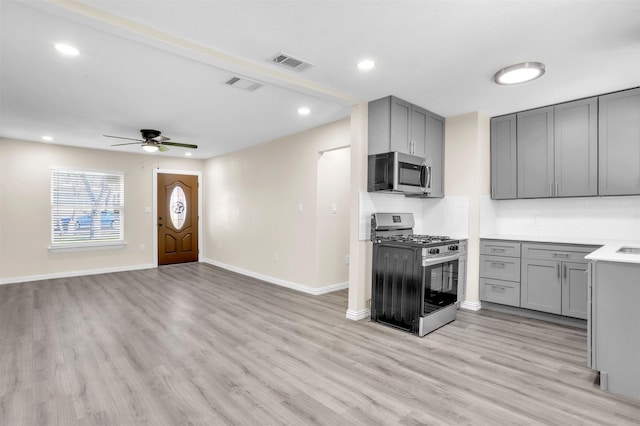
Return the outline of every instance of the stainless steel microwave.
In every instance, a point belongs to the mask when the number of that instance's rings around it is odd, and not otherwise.
[[[368,155],[368,192],[395,192],[407,194],[420,195],[431,193],[431,167],[429,163],[426,159],[419,157],[398,152],[389,152],[387,153]]]

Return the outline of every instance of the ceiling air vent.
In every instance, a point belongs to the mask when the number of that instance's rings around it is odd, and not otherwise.
[[[314,64],[281,52],[276,55],[270,59],[271,62],[286,68],[291,69],[298,71],[302,71],[307,69],[313,66]]]
[[[252,80],[241,77],[233,76],[224,83],[235,88],[248,91],[254,91],[263,86],[262,84]]]

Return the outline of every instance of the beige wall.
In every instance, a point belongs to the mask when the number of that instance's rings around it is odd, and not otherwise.
[[[320,267],[318,243],[319,220],[318,189],[318,165],[323,151],[350,145],[350,121],[346,119],[247,149],[207,160],[205,168],[206,184],[203,196],[205,209],[204,254],[207,260],[244,271],[310,288],[316,288],[348,281],[343,257],[346,253],[336,255],[343,261]],[[340,226],[335,226],[332,232],[337,239],[342,231]],[[346,217],[347,207],[339,205],[337,211],[346,213],[335,218]],[[329,233],[322,224],[323,237]],[[328,260],[322,255],[322,263]]]
[[[318,269],[319,285],[329,285],[348,281],[348,265],[345,258],[349,253],[349,202],[350,172],[350,147],[324,152],[318,161],[317,173],[318,177],[317,182],[318,187],[317,198],[317,221],[316,240],[318,259]]]
[[[480,202],[489,193],[490,187],[490,118],[479,113],[475,112],[453,117],[448,117],[446,121],[445,137],[445,192],[446,196],[457,195],[466,195],[469,199],[468,251],[467,268],[466,299],[462,306],[471,309],[479,309],[479,248],[480,226]]]
[[[145,213],[145,207],[152,207],[152,184],[154,168],[195,171],[202,171],[204,164],[203,160],[195,160],[166,157],[161,154],[138,154],[86,149],[23,141],[0,139],[0,252],[0,282],[13,282],[51,276],[63,276],[105,270],[112,270],[151,266],[155,258],[153,247],[153,229],[155,222],[150,214]],[[49,253],[50,237],[50,171],[52,167],[103,171],[125,171],[125,214],[124,218],[126,247],[121,249]],[[140,251],[140,245],[145,245],[145,251]]]

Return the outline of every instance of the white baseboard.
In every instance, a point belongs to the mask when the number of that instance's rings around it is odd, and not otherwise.
[[[153,264],[139,264],[137,265],[132,265],[120,267],[85,270],[63,272],[59,273],[45,274],[0,279],[0,285],[19,283],[38,281],[52,279],[65,278],[108,273],[129,271],[156,268]]]
[[[462,309],[474,311],[479,311],[481,308],[481,302],[471,302],[465,301],[461,303],[460,308]]]
[[[265,275],[210,259],[200,259],[201,262],[210,264],[234,272],[284,287],[312,295],[320,295],[348,288],[349,283],[345,282],[317,288],[308,286],[293,282]]]
[[[352,320],[357,321],[362,319],[369,318],[371,314],[371,312],[370,308],[367,308],[359,311],[351,310],[347,310],[346,314],[346,318]]]

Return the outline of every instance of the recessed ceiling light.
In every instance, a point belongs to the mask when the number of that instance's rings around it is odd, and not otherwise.
[[[367,59],[359,62],[357,66],[361,71],[368,71],[374,68],[375,66],[375,62],[372,60]]]
[[[53,137],[46,135],[45,135],[41,137],[42,140],[50,142],[51,141],[53,141]]]
[[[68,56],[75,56],[79,55],[79,50],[76,48],[70,45],[62,43],[56,43],[55,46],[56,50],[61,53]]]
[[[518,84],[534,80],[542,76],[545,72],[545,64],[538,62],[526,62],[506,67],[500,70],[495,74],[494,78],[496,83],[502,85],[507,85]]]
[[[306,115],[310,114],[310,109],[307,107],[300,107],[298,110],[298,114],[301,115]]]
[[[189,156],[188,157],[192,156],[192,153],[190,152],[185,152],[185,156]]]

